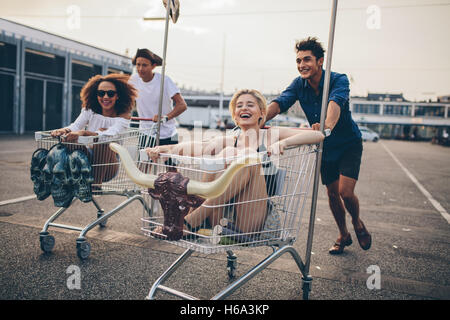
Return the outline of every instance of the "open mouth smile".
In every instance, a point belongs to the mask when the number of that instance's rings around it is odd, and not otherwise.
[[[252,115],[249,113],[242,113],[241,115],[240,113],[240,118],[242,119],[246,119],[251,118]]]

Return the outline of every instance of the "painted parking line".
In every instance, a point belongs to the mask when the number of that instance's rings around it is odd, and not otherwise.
[[[438,201],[433,198],[432,196],[423,186],[410,171],[403,166],[403,165],[393,153],[382,143],[381,144],[387,152],[401,168],[406,174],[410,179],[418,188],[425,196],[428,200],[444,218],[450,225],[450,216],[447,212]]]
[[[31,196],[26,196],[18,198],[1,201],[0,202],[0,206],[12,204],[29,200],[37,198],[36,197],[36,195],[29,195]]]
[[[0,151],[0,154],[8,154],[25,153],[30,153],[30,154],[35,150],[33,149],[22,149],[18,150],[8,150]]]

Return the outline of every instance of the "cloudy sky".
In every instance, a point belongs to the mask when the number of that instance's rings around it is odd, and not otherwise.
[[[225,93],[231,93],[238,88],[256,88],[268,94],[281,92],[297,75],[294,47],[295,41],[310,36],[316,36],[327,48],[331,6],[331,0],[304,1],[299,0],[181,0],[181,16],[176,24],[170,24],[166,73],[180,86],[194,89],[217,90],[221,87],[222,69]],[[450,43],[448,33],[450,29],[450,0],[339,0],[332,68],[334,71],[346,73],[351,80],[351,94],[364,96],[369,92],[403,93],[406,98],[412,100],[428,99],[450,94]],[[163,0],[39,0],[0,1],[0,17],[24,24],[122,54],[133,55],[137,48],[147,47],[162,56],[163,49],[164,21],[143,22],[143,17],[164,17]]]

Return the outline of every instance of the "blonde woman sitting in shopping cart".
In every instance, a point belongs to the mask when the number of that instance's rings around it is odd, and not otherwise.
[[[282,154],[287,147],[303,144],[309,144],[324,140],[321,131],[304,130],[282,127],[272,127],[268,129],[260,129],[261,124],[265,122],[267,108],[266,101],[262,94],[256,90],[243,89],[235,93],[230,102],[229,109],[233,120],[240,129],[237,135],[229,135],[221,136],[209,141],[203,142],[192,141],[173,145],[161,146],[145,149],[152,161],[157,161],[161,153],[189,156],[206,156],[225,159],[230,159],[244,155],[257,154],[267,150],[267,156]],[[194,232],[199,228],[203,227],[206,220],[212,226],[218,225],[224,213],[217,205],[232,202],[236,204],[233,206],[235,227],[243,232],[253,232],[261,230],[266,219],[268,202],[264,200],[251,201],[257,199],[267,199],[271,192],[268,188],[267,175],[261,173],[261,166],[250,166],[241,170],[221,196],[215,198],[207,199],[202,205],[185,216],[185,228]],[[214,180],[218,177],[209,175],[205,180],[210,181]],[[154,230],[155,233],[161,233],[161,227]]]
[[[131,116],[131,112],[137,93],[136,89],[128,83],[129,76],[122,74],[110,74],[105,76],[97,75],[91,78],[82,89],[80,95],[82,103],[82,109],[80,114],[76,120],[67,127],[54,130],[50,133],[54,137],[61,136],[62,142],[69,143],[69,149],[73,149],[70,143],[76,142],[80,136],[113,136],[127,130],[129,127]],[[94,185],[112,179],[117,173],[119,166],[118,164],[109,166],[96,166],[96,164],[117,163],[116,154],[110,150],[107,143],[103,144],[94,144],[92,148],[82,148],[89,158],[94,169]]]

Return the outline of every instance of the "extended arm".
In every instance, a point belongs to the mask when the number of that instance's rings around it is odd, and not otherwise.
[[[180,155],[198,157],[204,155],[214,155],[218,153],[224,149],[226,145],[230,145],[229,144],[233,138],[224,136],[223,137],[219,137],[209,141],[191,141],[183,142],[178,144],[170,145],[157,146],[153,148],[147,148],[146,151],[149,156],[152,160],[156,160],[159,156],[160,153]]]
[[[269,155],[272,154],[283,154],[285,148],[293,146],[301,145],[306,144],[315,144],[319,143],[324,140],[324,135],[319,131],[308,129],[300,129],[281,127],[273,127],[269,129],[268,136],[269,145],[268,150]]]

